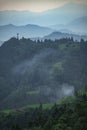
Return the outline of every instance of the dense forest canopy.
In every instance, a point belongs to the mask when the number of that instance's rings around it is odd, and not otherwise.
[[[66,98],[63,98],[59,104],[55,104],[49,108],[50,104],[47,105],[49,106],[44,108],[44,105],[40,104],[38,107],[34,106],[35,107],[29,107],[24,109],[8,110],[4,111],[0,111],[0,129],[3,130],[87,130],[87,91],[80,91],[74,96]]]
[[[5,44],[3,44],[0,48],[0,100],[1,98],[0,105],[0,109],[15,108],[23,107],[24,106],[28,104],[46,103],[50,103],[57,102],[63,97],[72,95],[78,90],[86,88],[84,87],[87,83],[87,42],[82,39],[81,40],[80,42],[72,40],[74,39],[72,38],[64,38],[59,40],[51,41],[53,40],[49,40],[39,41],[41,40],[34,41],[27,39],[24,38],[20,39],[14,37],[3,43]]]

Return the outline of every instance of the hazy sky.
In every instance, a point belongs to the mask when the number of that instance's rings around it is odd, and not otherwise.
[[[61,6],[67,3],[71,3],[72,5],[72,3],[87,4],[87,0],[0,0],[0,10],[29,10],[33,12],[40,12],[50,9],[56,8]]]

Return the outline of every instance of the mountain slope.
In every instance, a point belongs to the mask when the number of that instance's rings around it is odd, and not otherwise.
[[[27,39],[23,38],[19,40],[15,38],[11,38],[11,39],[5,42],[0,48],[0,98],[1,100],[0,105],[0,109],[15,108],[22,107],[25,105],[30,104],[45,103],[58,102],[62,97],[67,95],[71,95],[74,93],[74,89],[77,90],[81,88],[87,84],[87,53],[87,42],[82,41],[80,42],[74,42],[73,39],[63,39],[54,41],[48,40],[42,41],[38,41],[36,42],[29,39]]]

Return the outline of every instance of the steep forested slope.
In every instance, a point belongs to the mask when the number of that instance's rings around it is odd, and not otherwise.
[[[51,40],[39,41],[39,40],[36,42],[29,39],[22,38],[22,39],[11,38],[11,39],[5,42],[0,48],[0,100],[1,98],[0,107],[1,109],[6,108],[15,108],[23,106],[29,103],[29,104],[38,103],[42,103],[55,102],[59,100],[62,96],[69,95],[74,93],[74,89],[76,90],[81,88],[87,84],[87,65],[86,67],[87,61],[87,42],[81,40],[81,42],[73,41],[73,39],[63,39],[52,41]]]

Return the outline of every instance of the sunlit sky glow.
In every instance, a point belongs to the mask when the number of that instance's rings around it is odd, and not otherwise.
[[[0,0],[0,10],[28,10],[34,12],[41,12],[51,9],[56,8],[68,3],[76,3],[83,4],[87,4],[87,0]]]

